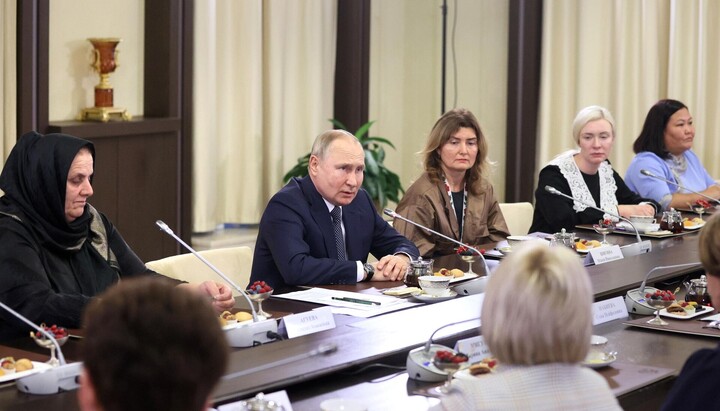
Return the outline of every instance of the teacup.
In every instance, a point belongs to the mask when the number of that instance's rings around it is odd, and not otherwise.
[[[586,361],[590,362],[600,360],[604,357],[607,349],[607,344],[608,340],[606,337],[595,335],[591,336],[591,346],[586,358]]]
[[[656,219],[652,216],[645,216],[633,215],[629,217],[629,219],[633,224],[652,224],[656,223]]]
[[[431,296],[441,296],[447,293],[449,288],[450,282],[451,277],[439,276],[422,276],[417,279],[420,287],[425,293]]]

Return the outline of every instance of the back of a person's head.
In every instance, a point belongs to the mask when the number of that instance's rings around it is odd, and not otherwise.
[[[714,214],[708,221],[706,225],[701,231],[699,241],[700,244],[699,249],[700,260],[708,275],[714,276],[720,278],[720,214]]]
[[[208,301],[198,294],[151,279],[125,280],[112,288],[92,303],[85,314],[84,321],[86,335],[83,352],[85,369],[90,378],[96,399],[105,411],[133,410],[137,411],[152,410],[197,411],[202,410],[213,388],[224,372],[228,355],[228,346],[216,316]]]
[[[520,247],[509,257],[503,261],[488,282],[481,314],[481,328],[483,337],[492,353],[502,363],[521,365],[532,365],[557,362],[574,363],[582,361],[588,352],[592,330],[591,304],[593,298],[588,274],[574,253],[563,247],[550,247],[538,242],[530,242]]]

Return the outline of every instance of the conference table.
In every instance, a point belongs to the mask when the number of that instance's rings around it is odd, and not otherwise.
[[[432,342],[453,346],[457,340],[478,335],[478,316],[483,295],[467,295],[439,303],[422,305],[369,318],[334,315],[336,326],[330,330],[253,347],[232,349],[226,373],[230,378],[222,379],[212,394],[214,405],[219,406],[254,396],[260,392],[286,391],[295,410],[318,410],[323,400],[336,397],[360,399],[371,410],[398,409],[423,410],[439,401],[423,394],[433,383],[419,382],[409,378],[404,368],[408,352],[426,343],[435,330],[452,322],[467,321],[439,332]],[[675,377],[690,354],[698,349],[716,347],[716,338],[643,329],[626,325],[626,320],[615,320],[594,327],[594,333],[608,338],[608,348],[618,352],[616,363],[596,371],[605,377],[624,409],[656,409],[662,403]],[[698,233],[692,232],[678,237],[652,238],[652,252],[587,267],[593,287],[595,302],[624,295],[627,290],[637,288],[654,267],[698,262]],[[46,396],[21,394],[12,383],[0,387],[0,410],[77,410],[76,392],[66,392]],[[262,305],[277,318],[318,308],[317,304],[273,297]],[[34,345],[29,339],[0,346],[0,356],[26,357],[39,362],[47,359],[47,351]],[[700,275],[698,266],[657,270],[649,278],[648,285],[660,283],[674,289],[683,277]],[[368,282],[327,288],[373,294],[402,283]],[[82,339],[70,339],[63,348],[67,360],[82,360]],[[454,255],[436,258],[434,268],[466,268],[467,264]],[[327,343],[335,344],[338,351],[325,355],[308,356],[310,352]],[[636,237],[616,234],[607,237],[611,242],[621,245],[633,243]],[[599,240],[599,235],[590,230],[576,229],[577,237]],[[238,300],[237,308],[247,308],[246,302]],[[477,272],[480,264],[474,266]]]

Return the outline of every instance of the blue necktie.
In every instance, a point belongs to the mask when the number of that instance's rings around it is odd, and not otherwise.
[[[344,241],[341,224],[342,222],[342,214],[341,207],[337,206],[330,212],[333,223],[333,226],[338,260],[344,261],[347,260]]]

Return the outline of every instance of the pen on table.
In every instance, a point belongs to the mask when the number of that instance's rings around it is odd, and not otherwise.
[[[360,304],[371,305],[381,305],[381,303],[379,302],[367,300],[345,297],[332,297],[333,300],[356,303]]]

